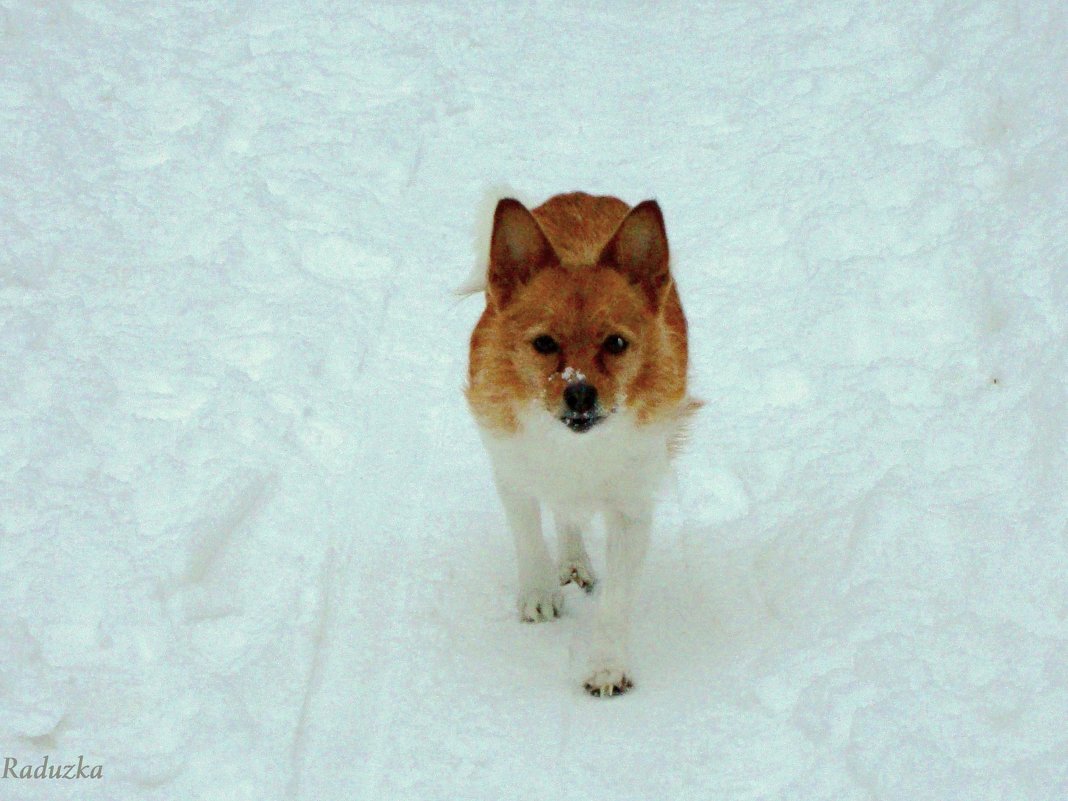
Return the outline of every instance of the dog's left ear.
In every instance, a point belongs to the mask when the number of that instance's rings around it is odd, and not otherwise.
[[[659,306],[665,288],[670,281],[669,266],[669,252],[663,216],[658,203],[653,200],[646,200],[632,209],[624,219],[601,253],[597,263],[622,273],[645,291],[653,308]]]
[[[518,287],[530,280],[536,272],[544,268],[559,265],[559,260],[549,241],[531,212],[516,199],[506,198],[499,201],[495,211],[490,247],[490,258],[488,274],[488,295],[499,306],[506,305]]]

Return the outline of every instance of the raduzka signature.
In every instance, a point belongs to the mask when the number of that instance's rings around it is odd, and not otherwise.
[[[3,771],[0,778],[5,779],[11,778],[22,779],[101,779],[103,775],[102,764],[91,764],[86,762],[83,755],[78,755],[77,762],[65,763],[52,763],[48,755],[44,755],[38,764],[24,763],[20,765],[17,759],[13,757],[4,757]]]

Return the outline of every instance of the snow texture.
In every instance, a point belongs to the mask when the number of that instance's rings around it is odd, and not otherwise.
[[[0,797],[31,799],[758,799],[1063,801],[1068,790],[1068,22],[1064,2],[611,4],[323,4],[0,0],[0,757],[103,762],[103,781],[0,782]],[[634,621],[634,692],[609,702],[588,698],[579,686],[593,601],[569,586],[562,621],[529,627],[515,618],[514,556],[479,439],[462,399],[467,340],[482,301],[454,295],[469,272],[492,187],[509,183],[532,203],[573,188],[662,203],[691,334],[693,392],[706,401],[660,509]],[[602,534],[589,544],[599,570]]]
[[[564,368],[561,374],[561,379],[566,382],[571,383],[576,383],[585,381],[586,377],[582,372],[570,366]]]

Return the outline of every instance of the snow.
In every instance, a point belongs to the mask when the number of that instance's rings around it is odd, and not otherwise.
[[[569,383],[581,382],[585,381],[586,377],[581,371],[570,366],[566,366],[560,375],[562,380]]]
[[[103,763],[103,780],[0,783],[2,797],[165,799],[949,799],[1060,801],[1068,788],[1068,19],[1062,2],[917,4],[637,4],[616,10],[549,1],[533,5],[136,4],[97,0],[41,4],[0,1],[0,756]],[[563,620],[533,627],[515,619],[514,557],[478,436],[462,399],[467,337],[481,309],[480,298],[458,299],[494,186],[509,185],[531,203],[572,188],[661,202],[691,333],[693,393],[706,400],[658,516],[634,625],[634,692],[603,702],[580,690],[592,600],[568,587]]]

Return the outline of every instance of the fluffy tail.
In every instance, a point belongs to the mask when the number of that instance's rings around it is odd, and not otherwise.
[[[668,442],[668,448],[669,456],[674,457],[681,451],[688,439],[693,417],[706,403],[702,400],[688,395],[680,406],[679,411],[678,426]]]
[[[466,297],[485,291],[487,287],[487,265],[494,212],[497,204],[502,198],[511,197],[522,199],[512,187],[501,184],[487,188],[476,211],[473,242],[475,251],[475,256],[471,271],[467,279],[453,291],[458,297]]]

